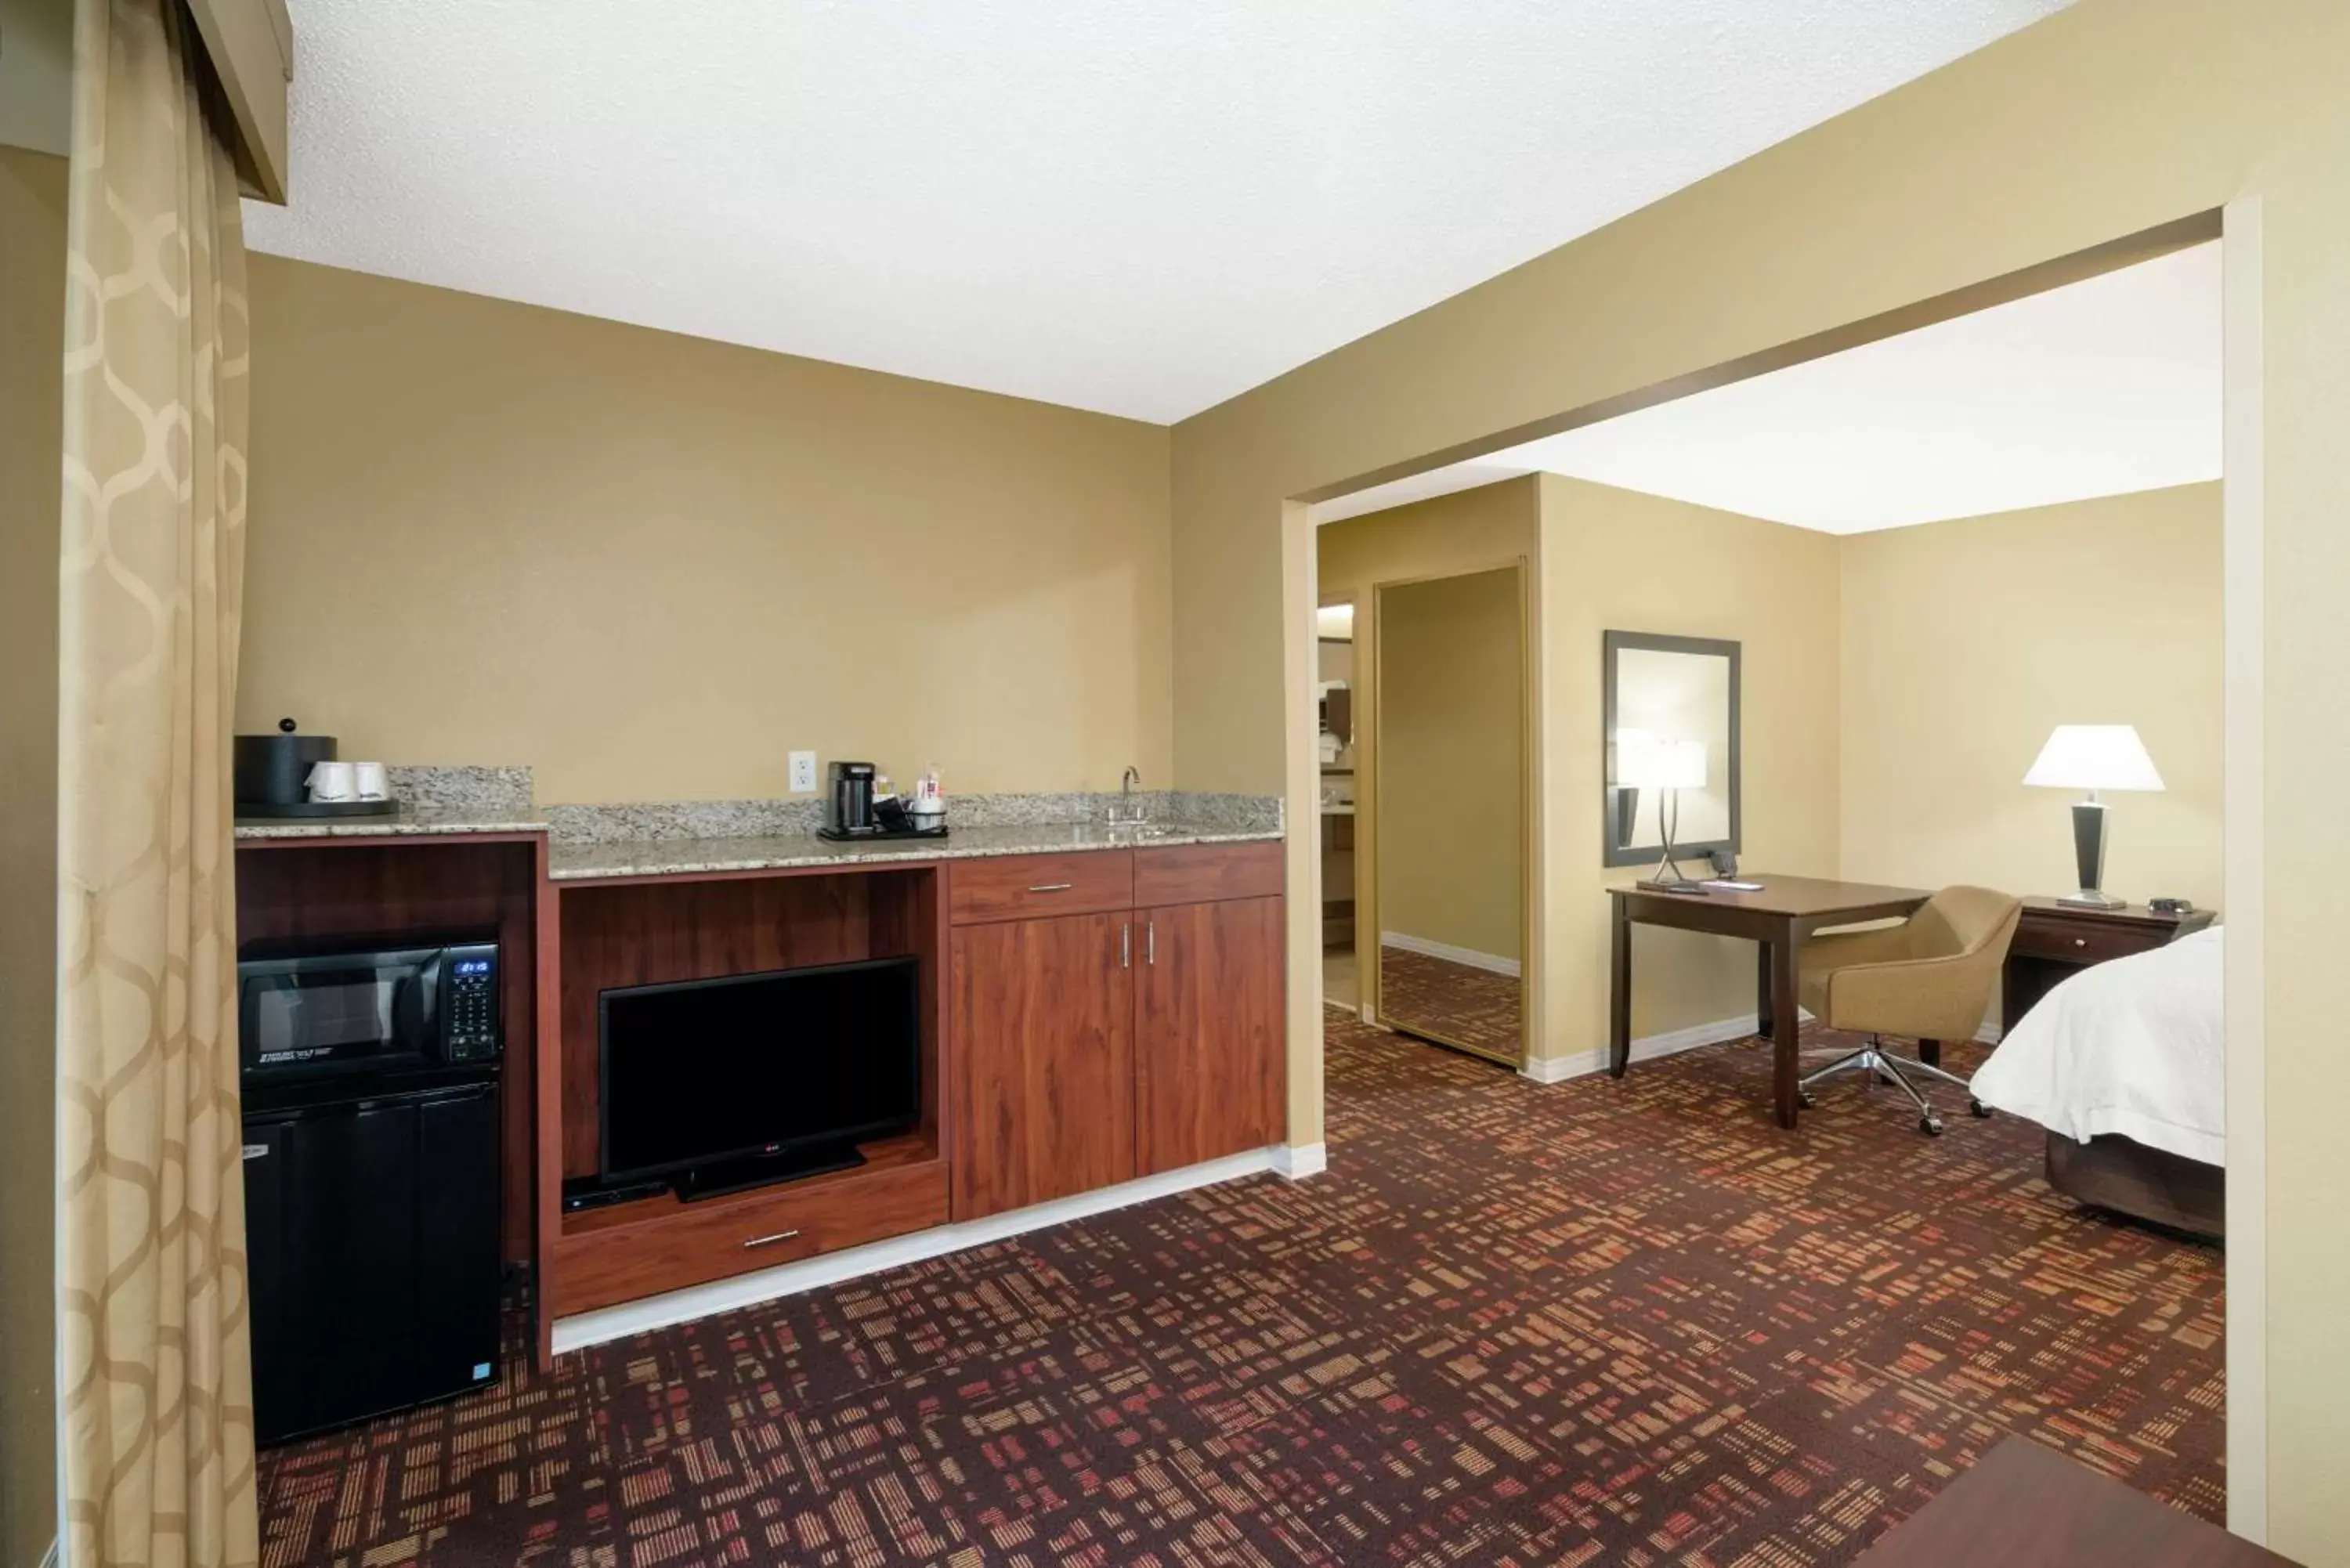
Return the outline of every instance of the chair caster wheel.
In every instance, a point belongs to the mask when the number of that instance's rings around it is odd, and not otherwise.
[[[1943,1130],[1942,1124],[1939,1118],[1929,1115],[1921,1117],[1918,1125],[1921,1132],[1929,1137],[1939,1137]]]
[[[1991,1109],[1984,1105],[1979,1100],[1970,1098],[1970,1112],[1976,1119],[1989,1119],[1992,1114]]]
[[[1816,1099],[1809,1090],[1799,1090],[1798,1098],[1800,1106],[1804,1109],[1812,1109],[1816,1107]]]

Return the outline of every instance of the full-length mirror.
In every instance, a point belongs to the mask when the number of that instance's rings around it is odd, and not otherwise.
[[[1668,856],[1700,857],[1712,851],[1738,852],[1740,835],[1740,644],[1736,641],[1611,630],[1604,633],[1603,683],[1605,865],[1662,865]]]
[[[1522,961],[1525,915],[1526,739],[1523,567],[1381,585],[1377,590],[1374,754],[1378,1012],[1381,1022],[1395,1029],[1513,1064],[1523,1060]]]

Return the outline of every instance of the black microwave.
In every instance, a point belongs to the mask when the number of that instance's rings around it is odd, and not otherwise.
[[[238,1008],[241,1067],[247,1077],[282,1078],[364,1070],[392,1071],[494,1061],[501,1052],[499,948],[494,940],[436,940],[366,946],[272,943],[246,948],[239,960]]]

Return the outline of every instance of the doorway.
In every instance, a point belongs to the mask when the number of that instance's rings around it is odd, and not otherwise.
[[[2230,393],[2224,493],[2225,719],[2227,740],[2224,821],[2225,903],[2231,908],[2225,996],[2230,1239],[2227,1258],[2228,1501],[2231,1520],[2256,1524],[2262,1511],[2262,1412],[2266,1381],[2258,1324],[2262,1296],[2262,1044],[2260,1023],[2260,670],[2258,213],[2253,203],[2238,203],[2226,214],[2227,304],[2225,376]],[[1572,430],[1864,343],[2115,268],[2130,251],[2156,254],[2177,247],[2182,237],[2207,238],[2222,228],[2217,213],[2187,223],[1985,283],[1972,289],[1637,393],[1443,454],[1465,463],[1537,436]],[[1327,519],[1298,504],[1289,514],[1288,527],[1304,533]],[[1316,504],[1367,486],[1336,485],[1305,499]],[[1382,483],[1410,484],[1390,468],[1378,475]],[[1482,475],[1487,483],[1511,477],[1504,468]],[[1888,797],[1860,792],[1864,805]],[[1556,892],[1545,885],[1543,898],[1557,905]]]
[[[1324,997],[1326,1005],[1353,1015],[1361,1010],[1364,994],[1357,973],[1356,874],[1358,709],[1357,702],[1355,629],[1357,617],[1357,596],[1351,591],[1325,597],[1316,612],[1317,704],[1317,758],[1321,781],[1317,839],[1321,872]]]

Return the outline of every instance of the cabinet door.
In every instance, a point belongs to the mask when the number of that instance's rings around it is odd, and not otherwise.
[[[1284,961],[1284,899],[1269,897],[1159,908],[1139,912],[1141,950],[1137,970],[1136,1119],[1139,1168],[1148,1175],[1280,1141],[1285,1123]]]
[[[1122,912],[960,927],[952,937],[955,1045],[958,1066],[953,1198],[956,1219],[974,1218],[1115,1184],[1135,1176],[1131,915]]]

